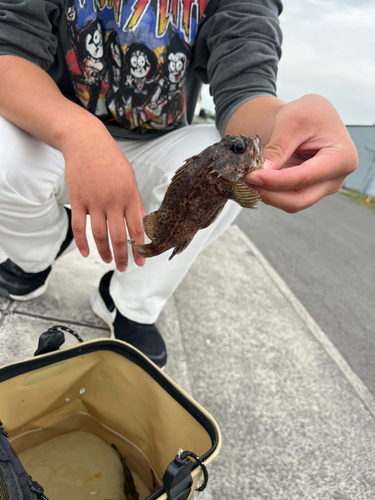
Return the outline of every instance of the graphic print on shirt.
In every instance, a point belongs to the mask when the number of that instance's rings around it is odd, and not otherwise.
[[[122,127],[138,131],[157,130],[174,128],[180,124],[185,111],[185,88],[186,72],[191,56],[191,51],[204,10],[208,0],[122,0],[71,0],[65,12],[67,23],[70,47],[66,47],[65,56],[68,68],[78,99],[85,108],[102,119],[116,120]]]

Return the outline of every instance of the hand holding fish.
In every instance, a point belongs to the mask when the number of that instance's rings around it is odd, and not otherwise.
[[[246,181],[256,189],[265,203],[290,213],[294,213],[311,206],[325,196],[338,192],[346,176],[355,170],[358,164],[357,152],[347,130],[334,107],[323,97],[316,95],[307,95],[295,101],[285,104],[275,98],[259,98],[258,104],[248,100],[247,106],[238,112],[237,119],[246,111],[247,116],[251,116],[249,107],[264,103],[265,106],[274,110],[274,116],[271,115],[264,133],[258,128],[266,143],[264,154],[266,160],[264,169],[252,173],[246,177]],[[236,124],[235,112],[227,126],[230,132],[234,126],[235,133],[239,133]],[[246,134],[246,124],[239,128]]]

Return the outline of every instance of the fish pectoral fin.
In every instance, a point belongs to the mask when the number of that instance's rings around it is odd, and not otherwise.
[[[260,200],[260,196],[258,192],[242,182],[232,182],[227,186],[228,192],[228,197],[234,200],[241,206],[245,208],[255,208],[256,203]]]
[[[181,253],[185,250],[192,240],[194,238],[190,238],[182,243],[176,247],[174,249],[170,257],[169,256],[169,260],[173,260],[172,259],[176,254],[180,254]]]
[[[155,240],[159,224],[160,217],[160,213],[158,211],[154,212],[150,213],[152,214],[146,215],[143,219],[143,226],[146,234],[151,241]]]

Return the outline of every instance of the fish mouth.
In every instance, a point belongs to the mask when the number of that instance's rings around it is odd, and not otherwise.
[[[226,165],[220,164],[212,168],[212,169],[209,173],[209,174],[214,180],[223,184],[227,184],[231,182],[237,181],[239,180],[239,176],[233,171],[229,165],[225,164]]]
[[[230,184],[231,181],[227,179],[222,177],[220,173],[214,170],[213,169],[210,173],[209,171],[210,176],[217,182],[221,184],[226,185]]]

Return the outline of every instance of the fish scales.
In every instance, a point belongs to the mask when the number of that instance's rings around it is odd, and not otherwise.
[[[143,245],[138,245],[131,239],[130,243],[138,248],[138,253],[144,257],[154,257],[174,247],[170,260],[177,254],[185,250],[198,230],[205,228],[212,224],[216,219],[230,198],[246,208],[255,208],[256,204],[260,198],[258,193],[244,182],[244,177],[252,171],[263,167],[264,162],[262,141],[260,136],[251,137],[227,135],[221,141],[210,146],[197,155],[186,160],[183,166],[176,171],[165,194],[164,198],[158,210],[144,217],[143,224],[146,233],[151,242]]]

